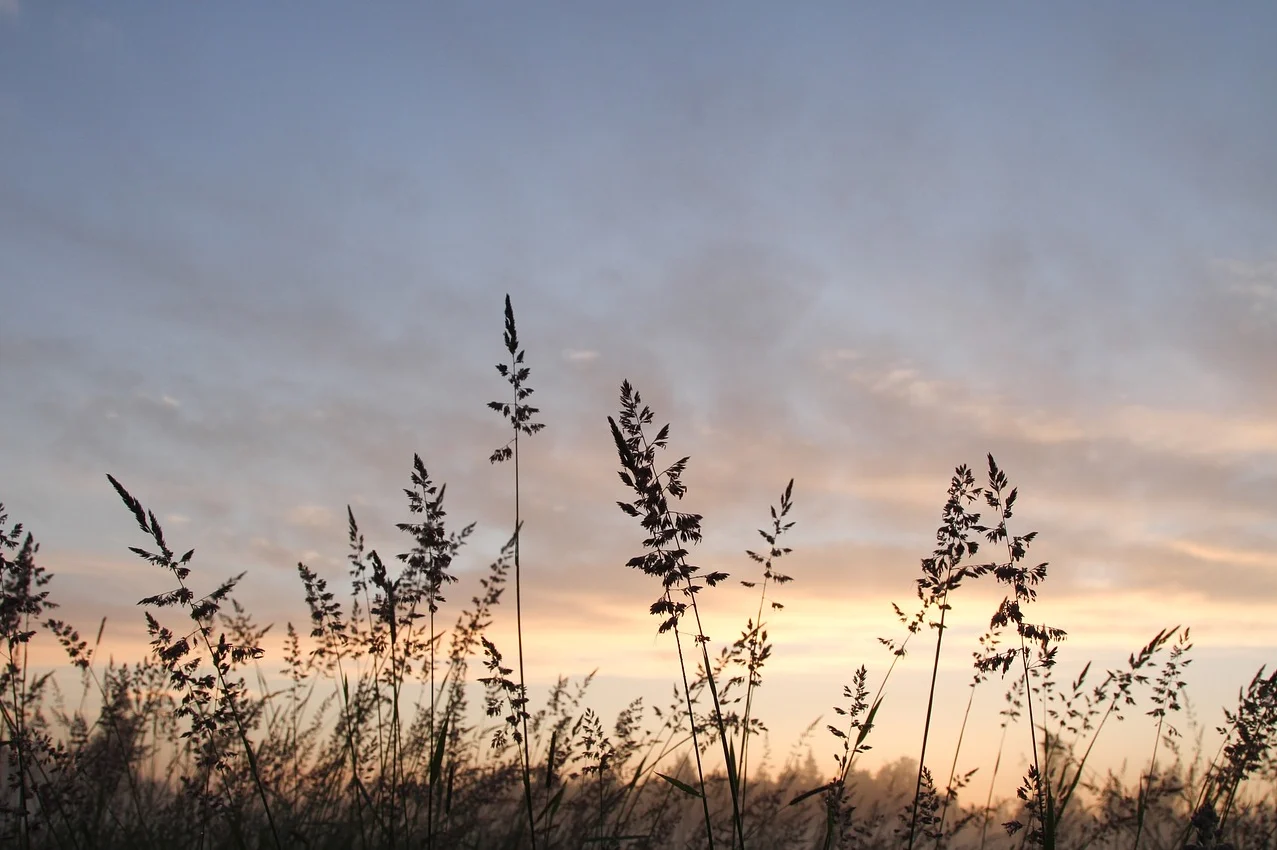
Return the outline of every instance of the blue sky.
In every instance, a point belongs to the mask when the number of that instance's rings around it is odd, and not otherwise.
[[[392,552],[413,451],[449,486],[451,517],[479,522],[468,571],[490,560],[513,520],[509,471],[486,463],[504,433],[485,403],[500,394],[501,299],[511,293],[547,430],[526,446],[529,653],[538,682],[600,668],[602,701],[673,679],[672,647],[654,637],[646,578],[623,568],[641,538],[613,504],[622,497],[606,425],[621,378],[630,378],[672,426],[675,452],[692,456],[687,507],[707,517],[702,562],[746,576],[755,529],[792,475],[798,502],[786,610],[774,625],[776,682],[799,706],[769,696],[778,749],[833,703],[856,665],[886,666],[872,637],[891,632],[890,601],[908,602],[919,559],[930,551],[951,468],[994,454],[1022,490],[1019,519],[1053,567],[1041,610],[1072,633],[1063,664],[1117,663],[1163,626],[1191,621],[1202,658],[1193,679],[1204,724],[1277,645],[1277,386],[1277,68],[1272,4],[726,4],[155,4],[4,1],[0,3],[0,449],[4,504],[41,539],[68,617],[87,626],[105,612],[121,647],[144,637],[134,603],[164,581],[125,556],[138,540],[103,476],[111,471],[168,522],[169,537],[194,547],[209,582],[247,568],[242,597],[263,621],[304,620],[295,561],[341,575],[345,506],[352,503],[374,545]],[[715,638],[734,635],[751,609],[742,591],[711,598]],[[958,633],[974,639],[996,599],[976,589]],[[969,648],[954,641],[952,679],[960,689]],[[917,722],[901,696],[902,741]]]

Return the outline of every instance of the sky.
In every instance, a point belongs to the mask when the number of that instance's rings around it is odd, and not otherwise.
[[[753,580],[758,570],[745,555],[792,477],[795,521],[760,703],[778,758],[835,704],[860,663],[880,678],[890,659],[875,638],[901,636],[890,603],[911,608],[920,559],[931,553],[952,469],[968,463],[981,478],[990,452],[1021,490],[1012,532],[1040,531],[1030,556],[1051,564],[1036,616],[1068,631],[1060,674],[1118,666],[1163,626],[1192,625],[1195,661],[1188,678],[1195,715],[1209,731],[1259,665],[1277,663],[1277,60],[1277,7],[1267,3],[990,4],[744,3],[97,4],[0,0],[0,502],[36,535],[64,616],[91,634],[106,615],[106,644],[122,658],[146,651],[139,599],[169,589],[165,576],[127,552],[145,542],[104,477],[110,472],[159,516],[175,549],[196,548],[195,577],[208,587],[246,570],[237,595],[262,623],[307,622],[296,562],[342,582],[348,505],[381,553],[399,553],[413,453],[447,486],[449,521],[476,524],[445,612],[458,613],[514,524],[513,470],[487,461],[509,435],[486,403],[507,396],[499,374],[503,297],[511,295],[544,431],[521,444],[525,646],[534,697],[558,677],[599,673],[590,693],[606,715],[640,694],[663,706],[678,672],[672,643],[646,611],[658,588],[624,563],[641,551],[642,531],[614,505],[626,497],[607,423],[626,378],[671,428],[670,460],[690,455],[683,508],[705,516],[695,563]],[[1001,594],[976,583],[955,599],[941,678],[940,752],[951,747],[976,642]],[[887,691],[874,757],[910,755],[919,742],[929,652],[914,651]],[[706,630],[717,646],[736,637],[757,607],[756,593],[734,585],[705,592]],[[995,738],[1004,682],[978,690],[976,741]],[[1117,737],[1144,754],[1153,731],[1127,724]],[[502,609],[492,632],[510,652],[513,610]],[[819,730],[808,740],[825,766],[834,742]]]

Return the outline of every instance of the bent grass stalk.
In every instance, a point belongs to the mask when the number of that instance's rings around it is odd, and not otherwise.
[[[179,668],[177,663],[191,651],[186,637],[174,643],[166,630],[161,629],[150,614],[146,615],[158,651],[177,681],[184,682],[198,711],[187,711],[193,722],[192,733],[217,731],[217,714],[228,714],[234,725],[249,764],[250,773],[267,820],[272,841],[278,850],[283,846],[277,830],[253,745],[248,736],[240,706],[242,688],[228,682],[227,677],[233,666],[249,658],[260,658],[263,651],[257,647],[231,646],[221,634],[216,649],[209,640],[210,622],[243,574],[227,581],[202,599],[196,600],[185,582],[194,550],[188,550],[179,560],[167,544],[157,519],[112,476],[108,475],[108,480],[131,512],[141,530],[152,538],[158,550],[154,553],[135,547],[129,548],[144,560],[170,571],[179,582],[177,590],[143,599],[140,604],[161,607],[176,605],[186,607],[214,667],[220,705],[211,716],[202,710],[212,699],[205,679],[197,680],[191,677],[189,664]],[[216,766],[223,760],[220,753],[210,751],[211,766]]]
[[[650,608],[652,614],[665,617],[658,632],[674,629],[697,760],[700,789],[695,792],[678,782],[679,788],[701,796],[708,842],[713,848],[713,832],[699,747],[696,737],[695,718],[678,628],[680,620],[690,607],[696,626],[695,641],[700,645],[706,680],[713,705],[714,720],[722,747],[732,804],[735,841],[743,850],[745,837],[741,813],[735,759],[725,726],[696,596],[701,589],[697,579],[712,587],[729,577],[722,571],[696,575],[700,568],[687,563],[688,546],[701,541],[701,515],[671,511],[668,498],[681,499],[687,491],[681,480],[688,458],[679,459],[662,471],[655,466],[655,450],[667,448],[669,425],[664,425],[650,442],[643,429],[654,420],[654,415],[627,381],[623,381],[620,394],[620,424],[609,415],[608,420],[623,469],[619,474],[622,482],[639,496],[634,502],[617,502],[623,513],[639,519],[650,536],[642,544],[651,551],[629,560],[628,565],[661,579],[664,593]],[[673,601],[672,592],[676,588],[688,599],[687,603]]]
[[[1232,712],[1225,710],[1225,725],[1218,730],[1227,736],[1223,749],[1224,765],[1216,773],[1216,780],[1204,803],[1212,813],[1221,801],[1224,809],[1218,815],[1218,831],[1222,833],[1232,814],[1239,788],[1248,776],[1262,768],[1277,743],[1277,670],[1265,677],[1265,667],[1261,666],[1245,690],[1239,693],[1237,709]]]

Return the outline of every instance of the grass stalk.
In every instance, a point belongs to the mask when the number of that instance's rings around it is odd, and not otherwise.
[[[751,551],[746,553],[753,561],[764,566],[757,614],[752,623],[747,624],[747,629],[742,641],[748,654],[745,704],[741,725],[741,741],[739,753],[740,808],[747,808],[749,745],[753,731],[751,727],[754,692],[761,683],[760,669],[770,653],[770,646],[766,644],[767,633],[763,629],[768,587],[773,582],[779,585],[791,582],[791,577],[775,571],[775,562],[792,551],[789,547],[780,546],[778,542],[782,534],[790,530],[795,523],[785,521],[792,507],[792,495],[794,480],[791,478],[780,499],[779,510],[774,505],[770,508],[772,523],[772,530],[760,529],[759,533],[769,547],[765,556]],[[768,610],[780,610],[784,605],[773,600]],[[743,587],[752,588],[754,583],[742,580]]]
[[[969,687],[968,700],[963,713],[963,717],[955,747],[945,794],[942,802],[937,829],[936,850],[941,850],[943,831],[957,775],[957,766],[961,749],[973,704],[976,687],[980,680],[978,677]]]
[[[261,650],[255,647],[237,647],[226,644],[223,635],[215,649],[209,638],[209,627],[205,625],[217,612],[222,601],[228,597],[239,577],[225,583],[197,603],[185,582],[194,550],[189,550],[179,560],[167,545],[161,528],[153,512],[149,512],[112,476],[108,475],[108,480],[132,513],[142,531],[150,535],[159,550],[156,554],[134,548],[134,552],[144,559],[170,571],[178,581],[180,590],[146,599],[141,603],[162,606],[180,603],[189,609],[190,618],[196,625],[200,640],[212,660],[219,694],[226,708],[247,758],[254,787],[262,805],[274,846],[279,850],[283,847],[276,825],[253,745],[247,733],[239,703],[239,690],[228,683],[226,676],[232,665],[249,658],[260,657]],[[173,661],[185,654],[184,650],[171,657]]]
[[[925,601],[930,599],[940,612],[939,620],[931,624],[937,631],[937,635],[925,716],[920,758],[909,824],[907,847],[912,850],[915,844],[930,728],[935,704],[935,695],[947,613],[951,608],[949,597],[965,579],[977,577],[987,571],[986,567],[967,564],[964,560],[978,552],[979,542],[970,539],[970,532],[978,526],[979,514],[970,513],[967,508],[981,493],[974,485],[974,477],[969,468],[964,465],[958,467],[952,477],[941,525],[936,534],[938,545],[932,556],[922,562],[922,575],[918,580],[918,594]]]
[[[655,465],[655,451],[666,448],[670,426],[663,426],[651,441],[643,430],[655,416],[627,380],[622,383],[620,423],[607,417],[623,469],[619,478],[639,496],[635,502],[617,502],[627,515],[640,519],[650,535],[643,544],[650,552],[632,559],[627,564],[662,579],[663,597],[651,606],[651,614],[665,617],[658,631],[674,629],[694,737],[696,723],[677,626],[689,607],[696,625],[695,641],[700,645],[706,680],[710,691],[715,726],[723,750],[733,811],[734,844],[743,848],[745,839],[735,761],[724,721],[698,605],[699,580],[712,587],[729,577],[725,573],[714,572],[696,576],[699,568],[687,563],[687,547],[701,540],[701,515],[671,511],[668,498],[681,499],[687,490],[681,480],[688,458],[683,458],[661,471]],[[712,847],[712,827],[698,745],[696,747],[708,839]],[[671,591],[677,587],[689,602],[674,602]]]
[[[992,817],[992,798],[1003,755],[1009,724],[1018,719],[1021,702],[1018,695],[1022,692],[1023,682],[1017,675],[1005,697],[1007,704],[999,713],[1002,718],[1000,725],[1001,729],[998,747],[990,778],[989,787],[983,812],[980,841],[980,850],[985,850],[987,839],[987,833]]]
[[[497,372],[511,385],[512,398],[510,402],[489,402],[489,408],[501,413],[511,426],[512,438],[506,445],[493,452],[490,463],[513,460],[515,501],[514,544],[515,600],[519,697],[526,706],[527,696],[524,656],[524,636],[522,624],[521,540],[522,520],[521,512],[520,435],[533,435],[544,428],[544,424],[532,421],[539,409],[523,403],[534,391],[526,385],[531,369],[524,365],[525,352],[520,348],[512,303],[508,293],[505,299],[505,325],[503,340],[511,362],[496,365]],[[521,707],[522,776],[526,811],[533,850],[536,846],[536,822],[531,783],[531,760],[526,710]]]

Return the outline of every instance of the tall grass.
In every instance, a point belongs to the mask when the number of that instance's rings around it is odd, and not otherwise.
[[[699,789],[665,777],[676,787],[701,800],[708,845],[714,848],[713,829],[685,655],[679,625],[690,610],[695,630],[690,636],[701,651],[704,677],[710,693],[714,724],[722,748],[732,806],[733,844],[745,847],[745,831],[742,822],[735,757],[726,729],[697,596],[704,586],[713,587],[728,578],[727,573],[713,572],[697,575],[700,568],[688,562],[688,548],[701,540],[701,515],[671,510],[669,499],[681,499],[687,491],[681,480],[689,458],[685,457],[662,469],[656,465],[657,451],[667,448],[669,425],[663,426],[650,440],[643,429],[654,421],[654,412],[642,403],[641,397],[626,380],[621,387],[619,421],[607,417],[622,466],[620,478],[638,497],[633,501],[616,503],[628,515],[639,519],[648,536],[642,543],[647,552],[631,559],[627,564],[661,580],[661,596],[649,607],[652,614],[663,618],[659,632],[674,631],[696,760]],[[675,601],[675,594],[686,601]]]
[[[520,440],[540,431],[509,298],[504,319],[508,400],[492,403],[511,428],[511,439],[491,457],[514,462],[514,523],[507,542],[478,572],[459,569],[475,526],[449,522],[443,485],[415,455],[409,468],[403,554],[383,559],[347,508],[347,592],[306,564],[296,566],[310,630],[287,623],[275,669],[261,647],[272,626],[257,623],[234,597],[241,574],[199,591],[193,550],[178,555],[152,512],[114,476],[107,480],[149,542],[132,550],[168,582],[141,601],[151,652],[133,662],[100,659],[105,620],[91,642],[53,613],[52,580],[32,536],[0,513],[0,846],[20,848],[439,848],[747,848],[1162,848],[1272,848],[1277,834],[1277,675],[1262,667],[1221,715],[1219,751],[1211,759],[1185,746],[1183,669],[1192,661],[1188,628],[1167,627],[1102,677],[1087,664],[1071,682],[1056,678],[1065,633],[1032,615],[1048,566],[1028,560],[1037,533],[1010,530],[1019,494],[990,455],[982,487],[966,465],[954,470],[932,553],[921,561],[916,611],[892,606],[900,633],[880,639],[887,658],[852,670],[827,728],[833,740],[832,776],[821,769],[806,738],[779,763],[757,743],[767,728],[758,701],[793,553],[792,479],[759,533],[767,546],[747,552],[752,573],[739,638],[716,643],[704,631],[701,608],[728,576],[692,563],[704,518],[675,508],[687,493],[688,457],[666,463],[670,426],[651,431],[654,415],[627,381],[610,427],[628,496],[620,508],[641,523],[641,552],[627,562],[660,582],[649,609],[672,640],[679,671],[667,705],[633,699],[609,724],[594,706],[589,679],[557,681],[540,707],[531,705],[524,665]],[[909,649],[931,632],[929,687],[917,740],[918,762],[900,761],[871,774],[860,766],[882,712],[896,710],[893,676]],[[938,672],[946,652],[959,651],[950,627],[960,585],[996,584],[1002,597],[972,653],[973,673],[965,700],[945,693]],[[980,764],[963,768],[962,741],[987,682],[1003,689],[999,745],[985,786]],[[1144,749],[1134,782],[1093,768],[1095,747],[1120,719]],[[518,659],[507,664],[491,633],[512,574]],[[932,726],[937,710],[965,703],[956,745],[937,755]],[[995,802],[993,785],[1012,754],[1028,762],[1015,798]],[[33,665],[35,644],[59,647],[68,661],[61,674]],[[447,597],[460,579],[475,582],[468,602],[450,607]],[[711,601],[720,610],[732,600],[720,591]]]
[[[924,601],[924,608],[934,608],[939,611],[939,618],[931,624],[936,630],[936,642],[922,736],[921,752],[912,809],[910,815],[907,845],[910,850],[914,847],[922,801],[922,787],[927,778],[926,755],[934,707],[946,616],[951,607],[950,598],[964,580],[978,577],[988,571],[988,567],[965,563],[965,559],[977,554],[979,543],[970,539],[971,530],[977,527],[979,516],[968,511],[966,507],[978,497],[979,491],[974,486],[974,477],[967,467],[959,467],[952,479],[943,516],[943,524],[937,532],[938,546],[933,555],[922,562],[923,575],[918,580],[918,594]]]
[[[524,658],[522,611],[521,546],[520,435],[531,436],[543,429],[545,425],[532,420],[539,410],[524,402],[535,391],[526,384],[531,369],[524,364],[525,352],[520,348],[512,303],[508,293],[505,299],[505,326],[503,339],[510,361],[496,365],[497,372],[511,385],[511,400],[489,402],[489,408],[500,413],[509,422],[512,433],[511,440],[491,454],[490,463],[497,463],[512,459],[514,472],[514,528],[513,543],[515,578],[516,624],[518,663],[518,694],[514,703],[521,726],[515,741],[522,746],[522,774],[530,841],[534,850],[536,846],[536,816],[534,811],[531,784],[531,767],[527,723],[527,693]]]
[[[748,549],[746,555],[763,568],[762,582],[742,580],[740,584],[748,589],[760,588],[758,610],[753,619],[747,621],[745,630],[733,646],[743,657],[746,690],[743,713],[740,723],[739,766],[739,806],[747,807],[749,752],[751,737],[766,729],[753,714],[753,699],[756,691],[762,684],[761,672],[772,651],[764,621],[764,613],[783,610],[783,604],[767,597],[770,585],[782,586],[793,580],[776,569],[779,560],[792,552],[791,548],[781,545],[780,538],[792,529],[796,523],[786,520],[793,507],[793,491],[794,479],[790,479],[779,500],[779,507],[771,506],[770,513],[772,524],[770,529],[759,529],[759,534],[768,547],[763,555]]]

